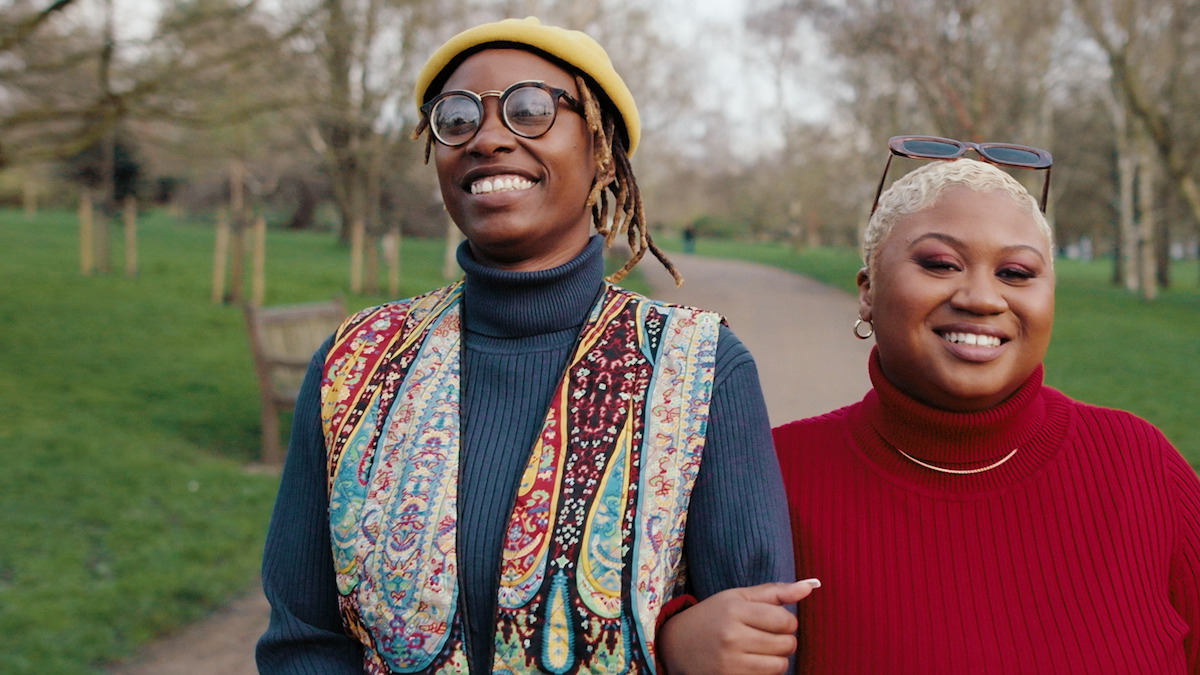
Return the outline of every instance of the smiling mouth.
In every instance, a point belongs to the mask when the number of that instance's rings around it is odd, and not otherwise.
[[[949,332],[945,333],[939,333],[940,337],[950,343],[969,346],[990,347],[998,347],[1005,341],[1000,338],[995,336],[971,333],[955,332]]]
[[[479,179],[469,185],[470,193],[474,195],[526,190],[532,188],[536,183],[521,176],[513,175],[499,175]]]

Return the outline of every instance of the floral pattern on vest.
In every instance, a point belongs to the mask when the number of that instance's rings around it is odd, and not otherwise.
[[[682,553],[687,504],[700,464],[713,381],[719,317],[712,313],[662,304],[608,284],[581,331],[527,462],[509,520],[501,561],[493,673],[653,673],[654,626],[659,609],[680,590],[684,577]],[[328,355],[322,385],[322,419],[329,456],[330,523],[341,608],[347,630],[363,643],[367,673],[468,673],[458,599],[456,550],[459,423],[460,283],[417,298],[363,311],[343,324]]]

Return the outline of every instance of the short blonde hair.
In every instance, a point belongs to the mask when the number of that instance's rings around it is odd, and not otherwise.
[[[881,195],[878,205],[863,234],[861,246],[862,259],[868,270],[872,270],[878,247],[899,220],[933,206],[947,187],[958,185],[979,193],[1002,192],[1012,197],[1017,204],[1024,208],[1046,236],[1048,242],[1054,242],[1051,229],[1036,200],[1023,185],[1007,173],[993,165],[968,158],[962,158],[952,161],[932,161],[910,172],[895,182]]]

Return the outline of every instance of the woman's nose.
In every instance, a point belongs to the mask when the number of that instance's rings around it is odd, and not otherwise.
[[[1002,282],[989,272],[981,272],[964,275],[961,283],[951,298],[951,305],[956,309],[980,315],[988,315],[1001,313],[1007,309],[1007,301],[1004,295]]]
[[[479,129],[473,138],[467,143],[467,151],[478,154],[491,154],[513,148],[515,141],[515,134],[508,129],[503,123],[499,106],[499,101],[484,98],[483,111]]]

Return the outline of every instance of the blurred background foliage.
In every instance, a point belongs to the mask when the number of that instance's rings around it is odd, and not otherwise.
[[[707,235],[791,241],[807,246],[854,244],[892,134],[921,133],[978,141],[1008,141],[1048,148],[1055,156],[1051,215],[1062,252],[1078,258],[1108,257],[1114,281],[1149,299],[1171,282],[1172,261],[1196,256],[1200,218],[1200,87],[1200,0],[747,0],[731,3],[636,0],[290,0],[8,0],[0,12],[0,204],[73,205],[83,189],[110,206],[126,195],[191,213],[211,212],[243,189],[248,209],[269,214],[269,227],[334,231],[346,242],[356,221],[370,234],[397,228],[406,236],[440,236],[444,228],[433,171],[421,165],[422,144],[408,139],[415,120],[411,84],[424,56],[449,35],[480,20],[529,15],[589,32],[606,46],[634,92],[645,119],[645,142],[634,160],[652,218],[660,231],[676,231],[691,223]]]

